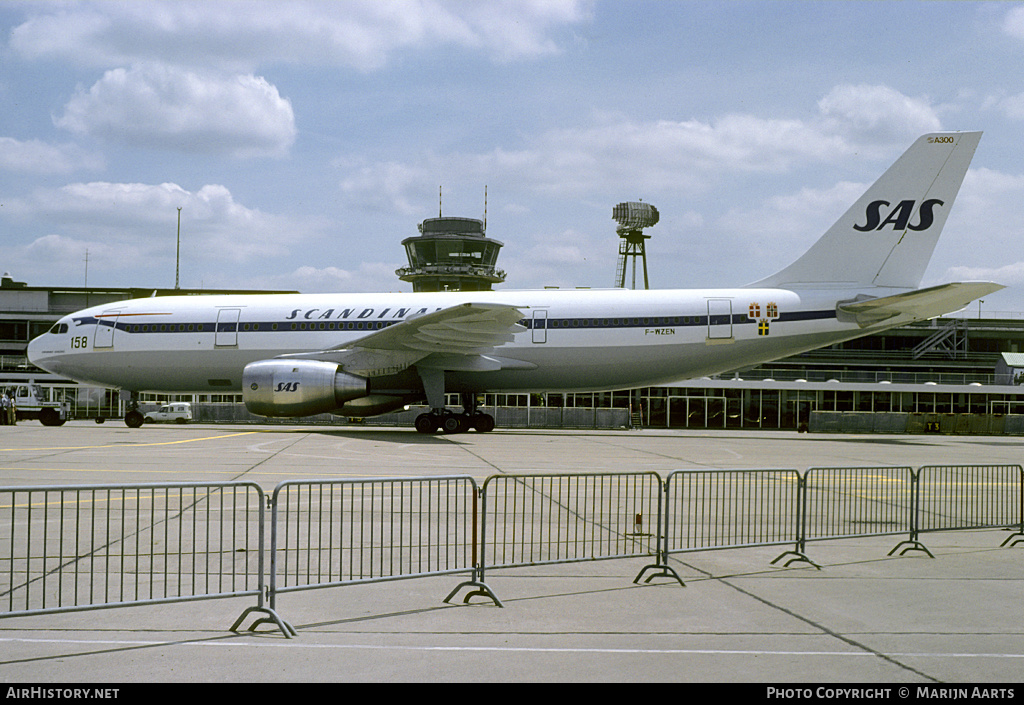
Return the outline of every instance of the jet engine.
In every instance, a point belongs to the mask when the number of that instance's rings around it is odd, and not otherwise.
[[[312,360],[292,360],[272,359],[254,362],[245,366],[243,373],[243,400],[247,409],[254,414],[267,417],[292,417],[312,415],[336,411],[348,401],[369,396],[369,379],[343,372],[336,363]]]

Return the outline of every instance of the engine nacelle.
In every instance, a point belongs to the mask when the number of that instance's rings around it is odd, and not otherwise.
[[[369,395],[369,383],[367,379],[344,372],[334,363],[312,360],[289,360],[272,359],[254,362],[245,366],[243,373],[243,400],[247,409],[254,414],[267,417],[291,417],[306,416],[335,411],[346,402]]]

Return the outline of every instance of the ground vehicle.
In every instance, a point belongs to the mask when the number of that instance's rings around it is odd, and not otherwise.
[[[64,424],[70,416],[70,402],[50,400],[48,393],[35,383],[30,382],[26,384],[19,384],[10,388],[8,394],[16,406],[16,420],[37,419],[45,426],[59,426]]]
[[[186,402],[178,402],[163,405],[159,409],[144,413],[145,422],[173,422],[183,424],[192,420],[192,415],[191,404]]]

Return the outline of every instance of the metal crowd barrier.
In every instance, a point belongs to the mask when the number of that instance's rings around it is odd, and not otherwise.
[[[655,472],[638,473],[554,474],[523,474],[490,476],[483,485],[482,540],[480,575],[483,581],[485,568],[500,568],[659,555],[658,525],[661,514],[661,479]]]
[[[666,481],[666,516],[665,527],[667,553],[798,543],[798,499],[800,475],[796,470],[768,470],[683,470],[670,473]]]
[[[906,543],[912,543],[903,552],[915,548],[926,551],[917,541],[914,529],[916,486],[916,475],[911,467],[834,467],[830,468],[810,468],[804,476],[801,541],[798,551],[802,554],[806,548],[806,542],[845,538],[908,534],[911,541],[899,544],[890,554]]]
[[[731,548],[794,544],[794,553],[799,549],[800,507],[799,502],[801,479],[796,470],[771,469],[767,470],[681,470],[670,473],[665,481],[662,558],[674,553]],[[664,563],[660,573],[647,577],[647,582],[657,576],[671,577],[684,582]],[[638,575],[635,582],[645,573],[646,567]]]
[[[1024,542],[1024,470],[1018,465],[963,466],[891,467],[811,468],[802,476],[795,470],[681,470],[670,473],[664,483],[655,472],[491,475],[480,488],[469,476],[283,482],[273,491],[269,570],[264,556],[266,494],[253,483],[187,483],[0,488],[0,617],[252,595],[258,599],[230,628],[233,632],[253,612],[263,615],[251,628],[272,621],[287,637],[297,634],[276,612],[278,595],[315,588],[464,573],[470,575],[445,598],[446,603],[463,587],[502,605],[484,581],[485,569],[654,556],[634,579],[635,583],[650,569],[684,584],[667,560],[671,553],[791,544],[794,548],[775,559],[813,563],[805,554],[807,542],[906,533],[911,547],[933,555],[918,540],[920,532],[1006,527],[1017,531],[1002,544]]]
[[[465,475],[423,478],[316,481],[290,481],[279,484],[273,492],[270,576],[270,610],[276,610],[277,595],[315,588],[470,572],[471,580],[466,583],[488,593],[487,587],[476,581],[477,489],[474,479]]]
[[[922,467],[918,472],[918,494],[916,532],[1005,527],[1015,531],[1002,545],[1019,542],[1024,534],[1024,471],[1020,465],[932,465]]]
[[[0,488],[0,617],[244,596],[257,596],[256,610],[264,610],[264,494],[257,484],[232,482],[228,483],[197,483],[127,484]]]

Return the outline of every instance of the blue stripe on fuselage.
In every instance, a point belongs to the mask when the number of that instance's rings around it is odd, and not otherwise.
[[[91,324],[114,327],[118,330],[130,334],[166,334],[228,332],[290,333],[295,332],[328,331],[351,332],[379,330],[398,323],[403,320],[380,321],[295,322],[291,321],[227,322],[197,322],[151,323],[126,322],[90,317],[74,318],[76,325]],[[544,319],[522,319],[519,323],[528,329],[545,327],[550,330],[562,328],[578,329],[582,328],[621,329],[652,327],[707,327],[710,319],[707,315],[683,316],[550,318]],[[836,319],[835,309],[825,310],[786,312],[771,320],[777,322],[791,322]],[[756,325],[758,321],[747,314],[711,315],[710,325]]]

